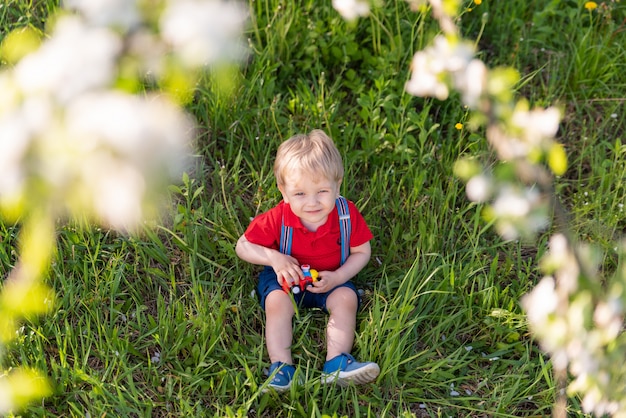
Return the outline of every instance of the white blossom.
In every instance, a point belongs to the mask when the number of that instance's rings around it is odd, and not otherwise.
[[[14,78],[13,73],[5,72],[0,72],[0,91],[3,94],[0,94],[0,115],[12,111],[15,107],[19,103],[21,94],[15,82]]]
[[[6,376],[0,376],[0,414],[5,414],[12,410],[14,407],[12,396],[13,396],[13,390]]]
[[[216,63],[223,59],[232,60],[242,59],[245,55],[245,47],[240,38],[243,29],[247,18],[247,13],[240,3],[215,0],[170,0],[160,18],[160,29],[162,37],[171,47],[174,53],[181,59],[184,64],[195,67]]]
[[[526,216],[530,211],[531,207],[531,203],[527,195],[511,187],[506,187],[501,190],[499,195],[493,205],[496,215],[500,217],[513,218],[520,218]]]
[[[150,184],[157,184],[180,173],[184,167],[193,132],[191,121],[178,108],[161,98],[154,97],[145,99],[120,93],[102,93],[84,96],[68,108],[65,122],[67,127],[66,140],[57,139],[65,148],[56,153],[49,153],[60,157],[47,159],[46,171],[50,179],[62,181],[56,187],[62,188],[77,184],[81,186],[71,195],[81,197],[83,201],[103,222],[119,229],[126,229],[137,224],[144,217],[143,205],[150,197]],[[61,155],[68,155],[76,162],[64,161]]]
[[[488,70],[484,63],[478,59],[472,59],[469,63],[464,71],[456,72],[454,81],[455,87],[462,93],[462,100],[465,105],[473,109],[479,106],[480,99],[485,91],[487,84],[487,76]]]
[[[557,133],[561,117],[561,113],[556,107],[552,107],[545,109],[537,109],[529,110],[517,108],[514,112],[512,118],[512,122],[517,128],[521,129],[522,133],[520,138],[526,143],[536,147],[540,147],[546,139],[552,139]]]
[[[555,290],[555,279],[551,276],[544,276],[541,280],[533,289],[533,290],[522,298],[522,304],[527,314],[528,320],[533,326],[537,326],[548,321],[549,316],[555,314],[558,304],[558,297]]]
[[[339,12],[343,18],[349,21],[353,21],[359,17],[364,17],[369,15],[370,10],[370,6],[367,0],[332,0],[333,8]]]
[[[442,79],[442,75],[431,70],[430,65],[431,58],[426,51],[418,51],[414,56],[411,65],[411,78],[407,83],[405,88],[408,93],[419,97],[425,97],[430,96],[438,98],[440,100],[445,100],[449,95],[449,90],[447,84]]]
[[[138,9],[137,0],[63,0],[63,7],[79,11],[87,20],[90,25],[97,26],[107,26],[120,29],[127,31],[137,26],[141,21],[141,16]]]
[[[578,277],[580,272],[577,261],[573,253],[567,238],[561,233],[557,233],[550,237],[549,244],[549,251],[542,261],[543,269],[548,269],[554,272],[562,289],[568,294],[572,294],[578,289]]]
[[[449,94],[450,85],[456,78],[461,86],[469,88],[467,82],[463,77],[474,55],[474,47],[471,43],[459,40],[449,40],[445,35],[439,35],[434,39],[433,44],[422,51],[418,51],[414,56],[411,65],[411,77],[404,88],[410,94],[422,97],[427,96],[433,96],[441,100],[445,100]],[[479,97],[481,92],[472,91],[468,94],[468,98]],[[475,67],[471,72],[475,73],[479,68]]]
[[[6,113],[0,117],[0,166],[2,174],[0,176],[0,197],[15,196],[20,194],[24,179],[24,170],[22,163],[30,143],[30,135],[25,115],[21,112],[15,111],[10,113]]]
[[[19,88],[25,95],[50,94],[59,102],[64,103],[76,96],[91,89],[108,87],[112,84],[115,74],[116,57],[121,52],[122,44],[121,39],[111,30],[104,28],[95,28],[87,26],[77,17],[61,17],[57,23],[51,37],[35,52],[28,55],[15,66],[15,80]]]
[[[473,177],[467,182],[466,187],[466,193],[469,199],[474,202],[481,203],[487,201],[491,195],[492,187],[493,187],[491,179],[486,175],[480,174]]]
[[[492,205],[493,213],[497,221],[496,226],[499,233],[507,240],[517,239],[520,235],[525,236],[529,236],[545,227],[548,221],[541,195],[535,188],[518,189],[517,187],[507,186],[502,186],[497,197]]]
[[[620,332],[621,332],[624,320],[623,306],[619,298],[613,297],[609,297],[608,301],[600,301],[596,306],[594,313],[594,321],[598,328],[605,331],[604,340],[610,341],[616,338]]]

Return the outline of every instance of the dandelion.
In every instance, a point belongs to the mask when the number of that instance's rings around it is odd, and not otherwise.
[[[474,0],[474,4],[479,5],[482,3],[482,0]]]
[[[456,122],[455,127],[458,130],[462,130],[463,128],[463,124],[461,123],[457,123]]]
[[[589,1],[584,4],[584,8],[590,11],[591,11],[597,8],[597,3],[592,1]]]

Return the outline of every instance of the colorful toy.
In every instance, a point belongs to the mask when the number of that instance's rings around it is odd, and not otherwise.
[[[294,283],[290,284],[284,281],[282,286],[286,293],[293,292],[294,294],[298,294],[302,291],[306,291],[307,287],[312,286],[312,283],[317,281],[318,277],[318,271],[310,268],[310,265],[304,264],[306,265],[301,265],[301,269],[305,278],[299,280],[301,281],[297,284]]]

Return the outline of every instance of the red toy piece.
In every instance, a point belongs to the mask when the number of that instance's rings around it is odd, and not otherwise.
[[[290,284],[284,281],[282,286],[286,293],[293,292],[294,294],[298,294],[302,291],[306,291],[307,287],[312,286],[312,283],[317,281],[318,277],[318,271],[310,268],[310,265],[306,264],[301,266],[304,277],[302,280],[301,278],[298,285],[294,283]]]

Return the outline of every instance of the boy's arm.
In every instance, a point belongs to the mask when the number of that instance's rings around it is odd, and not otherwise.
[[[243,260],[253,264],[271,266],[276,273],[280,285],[285,278],[289,283],[293,282],[298,283],[303,276],[298,260],[293,257],[281,253],[277,250],[259,245],[251,242],[243,234],[237,242],[235,250],[238,256]]]
[[[327,292],[336,287],[346,282],[358,274],[367,264],[371,255],[371,246],[369,241],[359,246],[350,248],[350,254],[343,265],[334,271],[320,271],[318,281],[313,283],[313,288],[309,287],[308,290],[314,293],[322,293]]]

